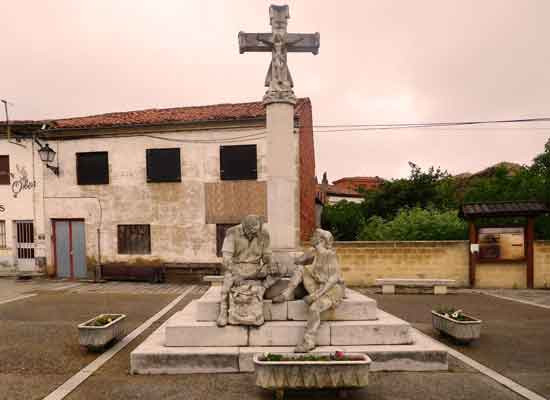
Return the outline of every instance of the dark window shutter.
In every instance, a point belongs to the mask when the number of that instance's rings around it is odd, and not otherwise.
[[[181,169],[180,148],[171,148],[169,149],[147,149],[146,152],[147,176],[147,182],[181,182]]]
[[[1,155],[0,158],[0,185],[9,185],[10,183],[10,177],[9,160],[9,156],[7,155]]]
[[[229,146],[220,146],[220,176],[221,180],[257,180],[257,150],[256,145],[229,145]]]
[[[85,185],[108,184],[109,180],[108,153],[106,152],[90,152],[86,153],[76,153],[77,169],[77,185]]]

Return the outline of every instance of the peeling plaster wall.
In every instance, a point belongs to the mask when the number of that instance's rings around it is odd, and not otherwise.
[[[47,220],[72,218],[85,220],[86,232],[86,249],[89,262],[98,258],[98,227],[101,233],[101,262],[191,262],[217,262],[216,251],[216,225],[205,223],[205,195],[204,182],[220,182],[219,159],[219,145],[242,144],[256,144],[258,159],[258,181],[266,181],[266,143],[264,138],[234,142],[224,142],[229,138],[260,133],[266,129],[250,129],[191,131],[184,131],[168,133],[149,133],[163,139],[141,136],[119,137],[106,137],[60,140],[53,144],[59,158],[60,176],[47,175],[45,209]],[[181,183],[146,183],[146,148],[181,148]],[[76,185],[76,152],[108,151],[110,184],[106,185]],[[130,255],[117,254],[117,224],[151,224],[151,255]],[[189,143],[198,140],[213,140],[213,143]],[[48,263],[53,263],[53,250],[49,250]],[[47,226],[51,234],[51,221]]]

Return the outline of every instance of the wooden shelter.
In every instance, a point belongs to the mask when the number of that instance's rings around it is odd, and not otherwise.
[[[495,264],[500,263],[524,263],[526,267],[526,288],[533,288],[534,282],[534,228],[536,216],[550,212],[546,203],[534,201],[507,201],[499,202],[468,203],[461,206],[460,216],[469,222],[469,239],[470,243],[469,264],[469,280],[472,287],[476,285],[476,271],[478,264],[483,263]],[[493,220],[503,218],[518,218],[525,219],[526,223],[502,224],[479,224],[480,220],[489,218]]]

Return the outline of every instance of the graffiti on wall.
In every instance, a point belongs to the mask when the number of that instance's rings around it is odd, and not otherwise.
[[[11,187],[14,198],[15,198],[23,191],[27,190],[31,190],[36,187],[36,181],[32,180],[29,180],[27,171],[24,166],[17,165],[16,166],[17,174],[10,173],[11,178],[13,179]]]

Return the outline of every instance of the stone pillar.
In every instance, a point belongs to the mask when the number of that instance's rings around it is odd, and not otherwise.
[[[284,102],[266,102],[267,152],[267,208],[268,224],[275,260],[286,265],[289,253],[295,251],[299,244],[299,200],[298,155],[298,138],[294,131],[294,105],[292,101]]]

